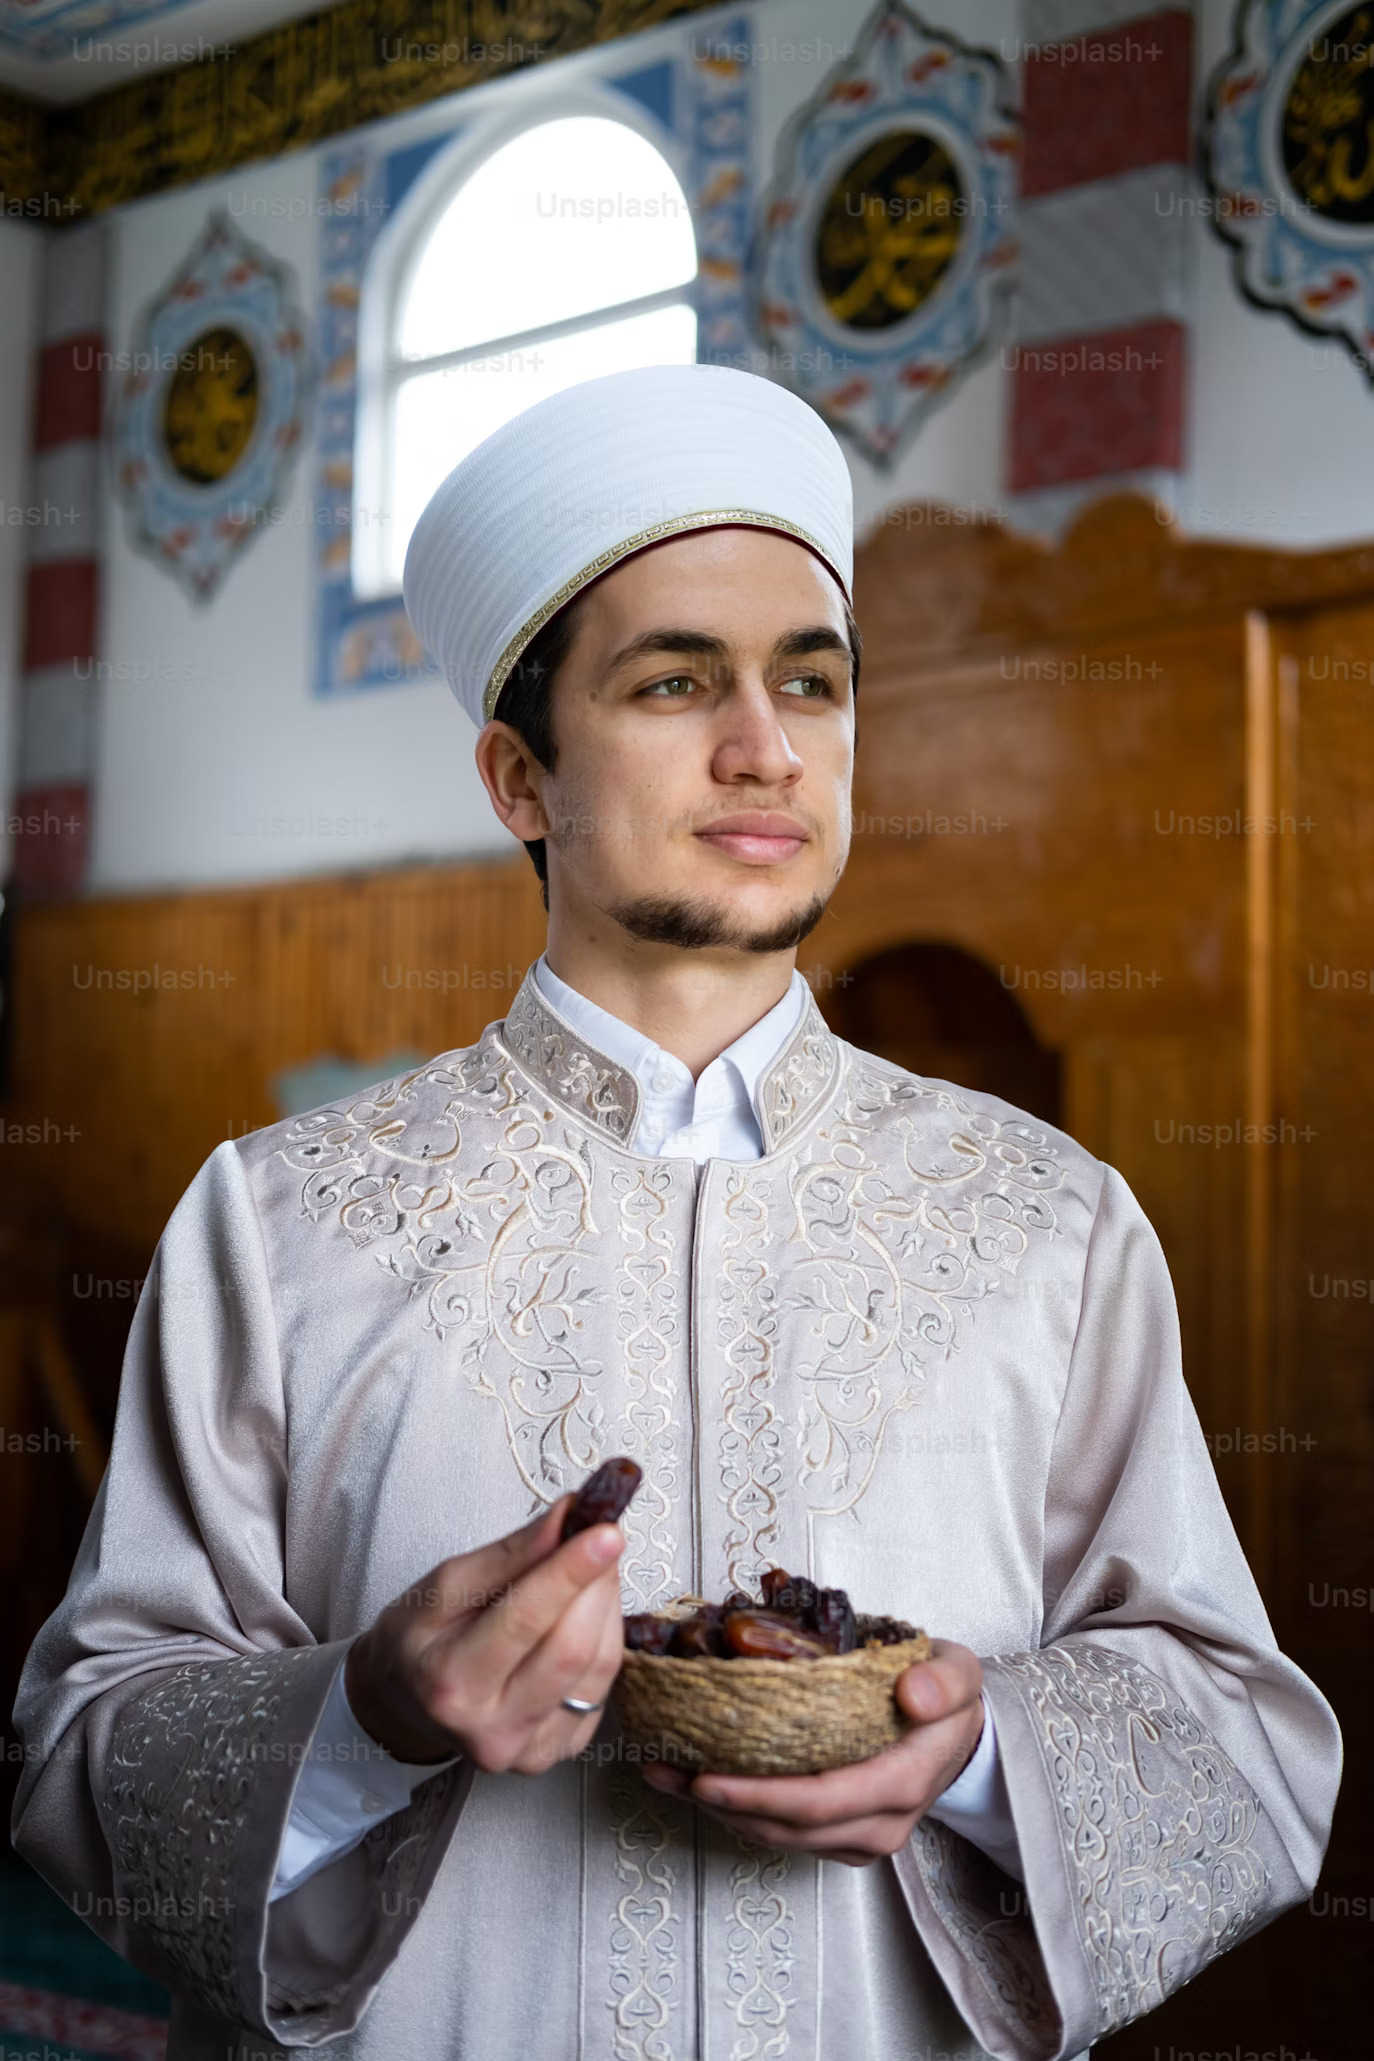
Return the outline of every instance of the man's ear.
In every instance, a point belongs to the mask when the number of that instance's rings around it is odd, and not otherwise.
[[[518,840],[526,843],[548,837],[550,824],[536,782],[545,775],[519,733],[506,723],[492,720],[482,730],[475,745],[475,763],[496,815]]]

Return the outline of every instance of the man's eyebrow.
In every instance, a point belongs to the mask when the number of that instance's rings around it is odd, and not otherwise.
[[[607,671],[612,671],[633,660],[647,656],[670,654],[686,654],[725,660],[729,655],[729,647],[724,640],[711,634],[692,630],[664,627],[649,630],[636,637],[615,653],[608,663]]]
[[[611,672],[632,661],[649,656],[681,654],[709,658],[724,662],[729,659],[729,647],[725,640],[707,632],[669,627],[658,627],[642,633],[618,650],[609,661],[606,671]],[[785,632],[775,643],[771,655],[773,662],[787,661],[823,652],[834,652],[850,660],[852,655],[848,641],[828,625],[814,625]]]
[[[848,661],[852,660],[852,652],[848,640],[827,625],[816,625],[785,633],[774,645],[772,656],[775,661],[799,658],[826,651],[840,654]]]

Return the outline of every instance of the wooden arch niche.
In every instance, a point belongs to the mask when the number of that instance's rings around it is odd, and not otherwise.
[[[991,968],[962,948],[936,941],[918,940],[887,947],[845,969],[823,999],[827,1019],[834,1030],[861,1049],[878,1053],[914,1073],[995,1095],[1056,1126],[1062,1118],[1059,1054],[1043,1046],[1016,996]]]
[[[852,858],[825,918],[802,951],[802,965],[832,1026],[850,1036],[864,984],[892,968],[931,970],[931,946],[985,970],[1024,1018],[1031,1048],[1056,1060],[1058,1125],[1124,1174],[1161,1237],[1178,1296],[1186,1375],[1224,1487],[1267,1600],[1291,1616],[1307,1579],[1361,1580],[1368,1547],[1356,1531],[1374,1485],[1367,1386],[1372,1290],[1360,1290],[1374,1245],[1374,1209],[1365,1175],[1374,1133],[1374,546],[1306,554],[1184,539],[1150,502],[1119,495],[1087,509],[1057,548],[928,504],[892,510],[856,554],[856,612],[864,638]],[[885,1033],[894,1059],[932,1037],[927,1001],[908,1039]],[[940,1077],[982,1087],[952,1053]],[[993,1088],[1025,1109],[1032,1098]]]

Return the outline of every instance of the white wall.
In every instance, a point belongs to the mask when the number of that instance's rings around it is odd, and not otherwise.
[[[313,450],[304,449],[294,471],[285,522],[247,549],[210,605],[196,606],[125,540],[122,511],[109,503],[101,654],[107,673],[96,780],[94,887],[103,891],[250,880],[516,849],[491,812],[472,765],[472,727],[440,685],[402,687],[326,701],[311,694],[314,624]],[[1354,364],[1243,301],[1232,283],[1230,253],[1201,220],[1196,226],[1197,308],[1190,458],[1180,497],[1185,528],[1284,544],[1374,534],[1374,398]],[[138,313],[181,259],[214,203],[231,207],[247,234],[295,269],[308,310],[314,306],[318,245],[315,153],[300,153],[263,168],[120,209],[114,227],[110,344],[127,350]],[[1003,462],[1007,386],[994,339],[988,360],[968,376],[890,471],[850,451],[860,537],[893,505],[926,498],[993,514],[1005,509]],[[871,0],[758,0],[751,14],[758,46],[756,176],[766,184],[783,123],[812,94],[868,16]],[[555,62],[382,124],[389,148],[520,95],[547,96],[606,59],[604,49]],[[928,0],[924,16],[987,48],[1018,35],[1018,0]],[[704,37],[739,9],[679,21],[614,49],[647,63],[685,35]],[[1198,96],[1229,35],[1231,0],[1201,0]],[[14,322],[14,297],[3,298],[0,320]]]
[[[968,372],[952,396],[928,418],[916,437],[890,468],[879,468],[845,440],[854,486],[856,538],[864,539],[886,510],[907,501],[936,500],[992,516],[1004,511],[1002,464],[1007,383],[997,356],[1005,337],[995,336],[983,363]],[[871,0],[764,0],[755,10],[758,49],[756,170],[761,187],[768,183],[779,136],[791,114],[812,95],[871,13]],[[951,31],[970,46],[996,50],[1001,43],[1016,47],[1019,0],[934,0],[916,10],[929,27]]]
[[[24,607],[24,579],[29,537],[28,465],[35,359],[39,329],[43,232],[35,223],[0,216],[0,438],[0,797],[5,805],[0,820],[0,880],[8,873],[12,842],[8,830],[9,805],[15,786]]]
[[[97,768],[93,880],[96,891],[251,880],[374,866],[416,856],[510,848],[514,843],[493,816],[471,762],[472,729],[441,684],[405,686],[327,701],[312,695],[316,534],[312,525],[313,449],[299,455],[280,522],[251,542],[209,603],[196,604],[126,539],[123,511],[109,495],[101,654],[104,685]],[[137,315],[192,244],[212,203],[224,206],[247,236],[295,270],[306,310],[314,309],[318,250],[314,156],[302,153],[243,175],[131,206],[117,214],[111,271],[115,284],[110,330],[112,348],[128,351]]]
[[[1286,545],[1319,545],[1374,536],[1374,386],[1338,340],[1307,336],[1282,313],[1259,310],[1243,298],[1234,282],[1232,251],[1205,222],[1196,229],[1197,306],[1193,337],[1190,466],[1180,499],[1180,522],[1186,530]],[[1208,79],[1232,46],[1233,0],[1198,0],[1196,32],[1197,121],[1201,124]]]

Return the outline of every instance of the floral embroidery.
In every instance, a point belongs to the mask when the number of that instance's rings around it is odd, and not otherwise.
[[[620,1250],[615,1282],[616,1332],[622,1351],[628,1395],[623,1450],[644,1468],[644,1481],[621,1521],[628,1541],[620,1563],[621,1584],[630,1591],[636,1609],[648,1609],[668,1592],[673,1578],[673,1518],[685,1489],[680,1463],[679,1428],[685,1406],[677,1371],[686,1341],[685,1299],[670,1218],[672,1180],[662,1166],[648,1160],[613,1170],[609,1186],[619,1208]]]
[[[797,2000],[794,1972],[797,1956],[795,1914],[782,1891],[796,1864],[811,1876],[814,1896],[817,1865],[814,1855],[794,1855],[736,1838],[743,1857],[730,1870],[732,1909],[725,1931],[727,1957],[726,1988],[730,2007],[741,2032],[730,2046],[729,2061],[753,2061],[786,2055],[789,2047],[788,2011]]]
[[[1019,2044],[1030,2042],[1040,2054],[1051,2054],[1059,2043],[1060,2021],[1030,1918],[1018,1889],[1012,1913],[1006,1910],[1010,1881],[978,1848],[937,1821],[925,1817],[916,1827],[910,1844],[925,1890],[943,1927],[975,1972],[990,2009]]]
[[[824,1023],[813,997],[808,994],[801,1017],[792,1034],[758,1083],[757,1100],[765,1153],[772,1153],[788,1141],[835,1085],[841,1069],[843,1048]]]
[[[918,1402],[930,1361],[954,1353],[979,1304],[1014,1277],[1035,1233],[1058,1234],[1049,1194],[1065,1177],[1044,1133],[1018,1120],[1006,1124],[971,1108],[946,1087],[924,1082],[856,1055],[838,1111],[799,1155],[792,1177],[793,1253],[776,1313],[806,1314],[806,1347],[793,1372],[806,1386],[799,1427],[800,1480],[812,1515],[837,1515],[856,1507],[872,1480],[888,1420]],[[904,1178],[896,1186],[874,1153],[875,1139],[894,1129],[900,1141]]]
[[[163,1960],[212,2008],[233,2023],[244,2014],[235,1953],[236,1907],[231,1857],[256,1804],[268,1745],[279,1723],[282,1692],[312,1649],[182,1665],[157,1680],[125,1707],[116,1726],[103,1808],[118,1884],[147,1913],[143,1921]]]
[[[1064,1849],[1073,1871],[1081,1943],[1098,1999],[1097,2039],[1154,2008],[1217,1955],[1233,1946],[1267,1916],[1269,1873],[1257,1845],[1264,1814],[1253,1789],[1202,1723],[1163,1681],[1138,1662],[1104,1648],[1068,1641],[989,1664],[1014,1687],[1033,1724],[1064,1827]]]
[[[251,2020],[257,2004],[242,1988],[256,1973],[241,1965],[244,1889],[240,1872],[245,1836],[281,1809],[297,1762],[283,1749],[282,1730],[301,1671],[313,1664],[319,1649],[304,1647],[187,1664],[160,1676],[124,1707],[116,1724],[102,1811],[119,1889],[138,1911],[143,1937],[205,2007],[234,2025]],[[447,1768],[417,1789],[410,1805],[373,1828],[363,1845],[377,1888],[382,1932],[407,1932],[416,1906],[413,1888],[430,1859],[433,1841],[462,1771]],[[355,1973],[349,1969],[332,1984],[303,1991],[274,1985],[266,2001],[273,2015],[328,2027],[329,2014],[350,1995]]]
[[[774,1557],[779,1531],[779,1499],[789,1470],[788,1440],[775,1403],[776,1374],[774,1359],[778,1278],[769,1256],[774,1237],[770,1222],[771,1181],[742,1168],[729,1174],[723,1205],[726,1231],[716,1258],[714,1346],[716,1361],[727,1370],[720,1386],[719,1486],[715,1495],[728,1509],[730,1524],[724,1538],[726,1586],[756,1590],[760,1576]]]
[[[503,1026],[503,1041],[513,1056],[563,1101],[620,1142],[632,1137],[638,1117],[639,1089],[634,1074],[584,1043],[541,997],[531,972],[520,987]]]
[[[611,1916],[609,1997],[613,2020],[612,2061],[674,2061],[671,2016],[681,2006],[682,1910],[675,1897],[679,1879],[673,1855],[690,1862],[693,1835],[685,1817],[688,1807],[665,1801],[636,1779],[619,1772],[612,1776],[607,1795],[614,1842],[614,1869],[618,1892]],[[678,1820],[676,1836],[669,1829],[670,1814]]]

